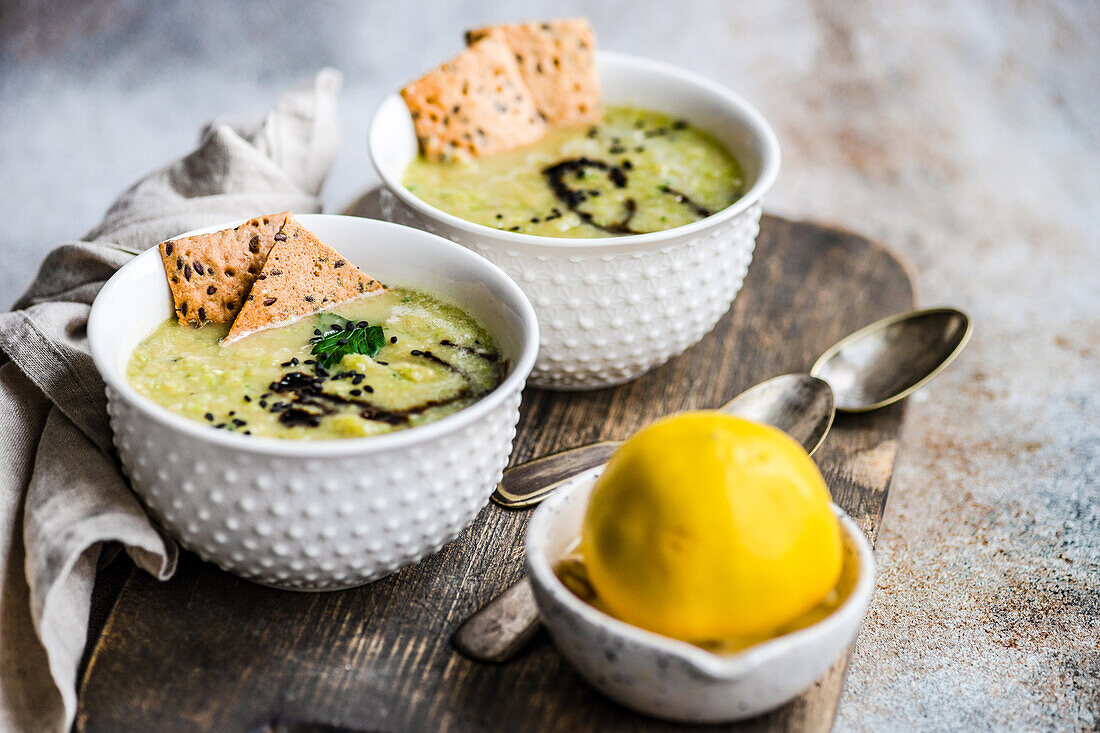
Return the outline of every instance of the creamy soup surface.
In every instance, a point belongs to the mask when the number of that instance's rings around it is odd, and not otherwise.
[[[430,422],[453,413],[477,401],[500,383],[507,368],[491,335],[474,318],[457,307],[422,292],[396,288],[344,304],[289,325],[262,331],[225,345],[221,343],[229,324],[208,324],[199,329],[180,325],[174,317],[161,325],[135,348],[127,368],[128,381],[140,392],[173,412],[221,429],[252,435],[297,439],[327,439],[375,435]],[[332,332],[333,313],[359,326],[381,326],[384,342],[376,355],[347,354],[327,369],[320,365],[309,339]]]
[[[728,207],[742,195],[744,182],[741,168],[730,152],[710,135],[666,114],[627,107],[609,107],[600,125],[551,129],[541,141],[518,150],[469,161],[432,162],[419,155],[406,169],[403,182],[410,192],[433,206],[464,219],[498,229],[552,237],[591,238],[654,232],[688,224]]]

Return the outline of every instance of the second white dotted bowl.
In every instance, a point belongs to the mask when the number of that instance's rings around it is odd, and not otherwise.
[[[117,272],[98,294],[89,318],[89,340],[94,360],[107,385],[108,407],[118,453],[134,489],[153,517],[185,547],[226,570],[260,583],[298,590],[326,590],[362,585],[433,553],[467,526],[487,501],[508,461],[519,416],[520,394],[537,354],[538,327],[531,305],[520,289],[497,267],[461,247],[424,232],[384,222],[344,216],[301,215],[299,221],[349,259],[386,283],[419,287],[452,300],[479,318],[495,337],[511,368],[501,385],[475,404],[433,423],[379,436],[325,441],[294,441],[235,434],[175,415],[135,391],[125,379],[126,364],[135,345],[172,314],[171,297],[157,249],[149,249]],[[234,222],[200,230],[213,231],[234,226]]]
[[[761,212],[760,202],[778,174],[780,152],[773,130],[756,109],[724,87],[684,70],[640,58],[601,52],[598,59],[604,101],[610,105],[627,105],[663,111],[684,118],[715,136],[735,154],[743,168],[746,184],[744,196],[728,208],[692,224],[660,232],[595,239],[559,239],[504,231],[463,220],[429,205],[408,191],[401,182],[405,168],[417,153],[417,141],[408,109],[397,94],[386,99],[375,114],[369,133],[370,156],[384,184],[380,202],[385,218],[442,235],[485,256],[506,271],[533,300],[541,328],[540,354],[529,381],[536,386],[564,389],[593,389],[626,382],[676,356],[703,337],[727,310],[740,289],[752,258]]]

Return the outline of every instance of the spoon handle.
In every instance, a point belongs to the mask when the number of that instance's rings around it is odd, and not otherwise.
[[[477,661],[498,663],[508,661],[527,645],[539,628],[539,616],[531,585],[525,576],[465,620],[453,635],[452,642],[460,653]]]
[[[531,506],[538,503],[569,479],[586,470],[606,463],[621,443],[614,441],[605,441],[559,452],[517,465],[505,471],[491,498],[497,504],[508,509],[517,509]]]

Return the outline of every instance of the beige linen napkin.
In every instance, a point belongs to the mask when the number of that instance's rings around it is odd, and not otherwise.
[[[139,567],[164,580],[175,571],[177,546],[150,521],[120,472],[106,415],[104,386],[86,349],[86,320],[92,301],[104,282],[136,253],[184,231],[222,221],[281,211],[318,212],[317,195],[334,157],[338,140],[336,106],[341,80],[337,71],[325,68],[311,83],[286,95],[259,125],[248,128],[215,123],[206,128],[196,151],[139,181],[110,208],[103,222],[81,240],[62,245],[47,255],[34,282],[9,313],[0,314],[0,571],[0,731],[58,731],[70,728],[76,711],[76,675],[84,645],[97,562],[104,542],[119,541]]]

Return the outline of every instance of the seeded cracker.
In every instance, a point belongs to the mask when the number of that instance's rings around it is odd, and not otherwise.
[[[505,151],[537,141],[545,133],[546,125],[537,108],[531,93],[523,80],[512,52],[500,41],[487,39],[472,45],[457,57],[402,89],[401,94],[412,115],[421,150],[428,159],[441,160],[452,157],[483,156]]]
[[[601,116],[599,82],[595,58],[596,38],[590,23],[584,18],[491,26],[466,32],[467,43],[475,44],[486,38],[498,39],[510,48],[537,105],[550,125],[574,125],[597,123]]]
[[[367,276],[333,249],[320,241],[292,218],[288,218],[275,237],[276,241],[224,342],[228,343],[260,330],[289,323],[337,304],[382,289],[382,284]]]
[[[257,217],[235,228],[163,242],[159,246],[179,322],[197,327],[207,322],[220,323],[232,321],[238,313],[274,242],[274,236],[289,217],[290,211]]]

